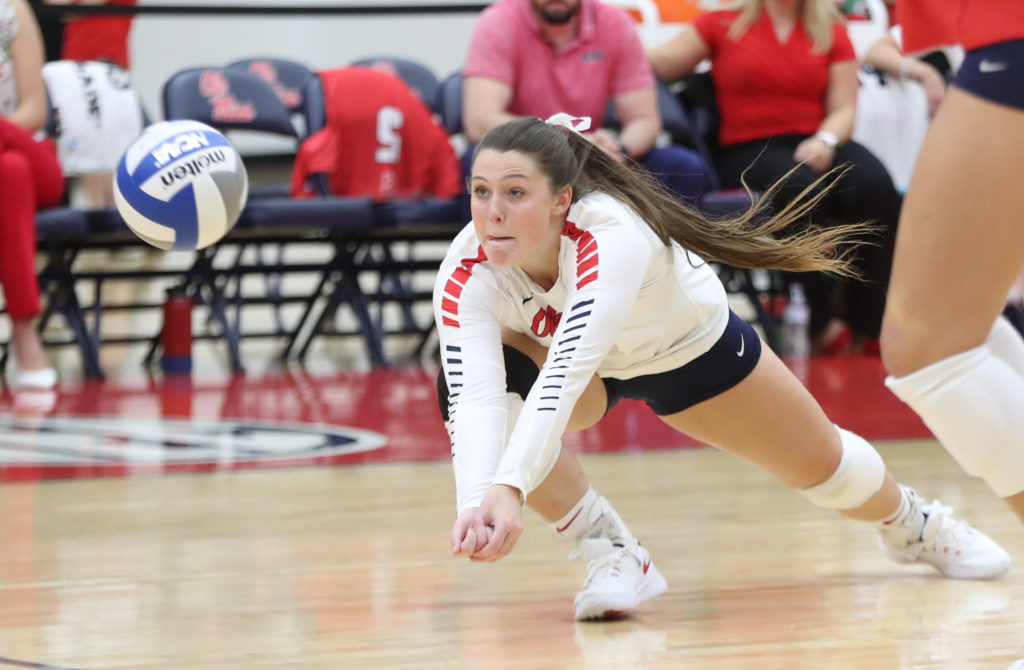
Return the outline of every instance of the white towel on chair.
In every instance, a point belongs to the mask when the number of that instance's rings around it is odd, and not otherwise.
[[[59,133],[57,141],[59,159],[66,175],[73,176],[114,171],[124,151],[141,132],[145,124],[142,108],[136,91],[127,72],[114,65],[95,61],[79,62],[64,60],[47,63],[43,70],[51,105],[56,111],[59,121]]]

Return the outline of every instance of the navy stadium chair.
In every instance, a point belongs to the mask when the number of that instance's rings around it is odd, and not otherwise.
[[[401,79],[414,90],[417,94],[433,111],[437,111],[435,105],[437,90],[439,83],[435,74],[425,65],[405,58],[388,56],[382,56],[373,58],[361,58],[351,64],[356,66],[369,67],[383,65],[392,68]]]
[[[233,62],[224,67],[225,71],[236,71],[255,75],[269,83],[286,109],[293,114],[293,122],[297,119],[301,119],[301,124],[297,131],[300,137],[305,137],[322,128],[325,122],[323,115],[323,95],[319,80],[315,72],[306,66],[297,62],[284,59],[267,57],[246,59]]]
[[[161,89],[165,120],[193,119],[223,131],[238,129],[264,132],[298,139],[298,133],[292,124],[289,113],[271,86],[256,75],[222,68],[207,67],[182,70],[170,76]]]
[[[442,125],[449,135],[457,135],[463,132],[462,119],[462,70],[457,70],[442,80],[438,87],[435,102],[435,108],[440,117]]]
[[[420,337],[417,353],[421,350],[433,328],[433,318],[425,323],[415,317],[413,303],[429,301],[429,296],[414,290],[411,281],[411,273],[423,271],[429,264],[435,267],[440,260],[427,262],[413,256],[418,227],[431,230],[426,235],[434,235],[436,230],[446,230],[453,236],[462,217],[461,199],[442,200],[427,199],[397,199],[373,203],[373,225],[376,230],[395,230],[397,237],[385,237],[362,244],[354,251],[353,262],[361,274],[376,273],[376,291],[367,297],[377,310],[373,325],[375,332],[416,335]],[[407,59],[395,57],[361,58],[350,65],[357,67],[370,67],[385,62],[418,96],[433,113],[438,80],[426,66]],[[316,336],[329,333],[335,310],[351,293],[351,288],[342,284],[322,282],[317,292],[327,298],[327,304],[314,319],[311,313],[312,304],[308,305],[303,318],[304,323],[316,321],[302,342],[289,341],[285,354],[295,350],[302,358]],[[385,324],[385,304],[397,304],[401,314],[398,325]],[[322,196],[333,197],[325,175],[316,175],[313,182],[315,188]],[[322,89],[317,92],[321,106],[320,117],[326,118]],[[315,105],[309,104],[305,113],[317,114]],[[408,243],[403,250],[395,242]]]
[[[84,239],[91,233],[88,212],[70,207],[55,207],[38,211],[35,218],[38,251],[45,257],[45,265],[38,275],[39,286],[44,307],[38,321],[38,328],[41,334],[45,330],[51,318],[57,313],[61,316],[71,333],[70,343],[76,344],[82,357],[83,375],[86,379],[102,379],[105,375],[99,361],[99,346],[98,337],[88,326],[75,289],[76,278],[71,270],[71,265],[77,253],[76,242]],[[0,359],[0,370],[6,365],[8,353],[6,345]]]
[[[298,140],[299,134],[292,121],[290,113],[273,87],[264,78],[238,67],[232,68],[205,67],[182,70],[171,75],[162,88],[162,98],[165,120],[190,119],[202,122],[229,134],[233,130],[253,131]],[[251,211],[261,206],[261,201],[268,198],[287,197],[289,193],[288,183],[250,189],[248,211],[236,226],[243,226],[252,220]],[[218,304],[213,310],[227,337],[235,367],[242,367],[236,351],[237,328],[231,327],[226,313],[221,313],[222,306]],[[265,275],[267,297],[272,300],[280,297],[280,275],[269,273]],[[240,275],[234,291],[236,312],[240,311],[241,281]],[[285,330],[279,311],[275,309],[275,319],[278,329]],[[262,256],[261,249],[257,245],[257,253]]]
[[[199,68],[182,71],[172,76],[164,85],[164,105],[166,118],[191,118],[225,131],[236,130],[260,131],[290,137],[298,137],[289,112],[272,86],[259,76],[238,67],[231,69]],[[337,198],[306,200],[268,197],[250,201],[237,228],[282,230],[292,227],[305,229],[323,227],[333,236],[348,239],[356,232],[366,230],[373,222],[371,202],[366,198]],[[344,288],[344,302],[352,308],[374,365],[382,365],[381,335],[366,313],[365,299],[358,287],[345,245],[337,243],[337,260],[323,271],[324,278],[342,272],[344,279],[339,282]],[[266,298],[259,298],[275,307],[276,330],[286,336],[287,342],[282,356],[287,355],[307,317],[303,316],[296,327],[286,327],[279,310],[281,294],[279,269],[285,267],[282,258],[275,264],[268,264]],[[218,117],[215,111],[217,103],[202,93],[211,89],[251,112]],[[222,303],[233,302],[240,313],[244,301],[239,275],[232,298],[218,285],[216,296]],[[236,345],[229,340],[240,338],[239,315],[232,326],[219,312],[216,319],[224,323],[231,351],[235,355]],[[304,299],[307,313],[315,299]],[[314,80],[319,91],[317,77],[310,77],[307,84]],[[317,100],[318,109],[323,110],[322,100]]]

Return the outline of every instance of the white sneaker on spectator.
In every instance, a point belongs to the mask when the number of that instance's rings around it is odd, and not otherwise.
[[[51,390],[56,386],[58,379],[57,370],[51,366],[33,370],[19,370],[16,374],[14,380],[14,386],[16,390]]]
[[[582,556],[587,562],[588,575],[583,590],[575,596],[576,620],[598,619],[616,616],[634,608],[643,602],[664,592],[667,588],[667,583],[653,564],[648,552],[635,540],[626,545],[616,545],[606,538],[583,539],[568,558],[573,559]]]
[[[995,542],[983,533],[972,528],[966,522],[952,518],[952,509],[941,504],[937,499],[930,504],[922,505],[926,518],[920,541],[901,547],[888,544],[879,536],[879,545],[888,557],[899,563],[925,563],[933,566],[945,577],[960,579],[992,579],[1000,576],[1009,570],[1011,562],[1010,556]]]

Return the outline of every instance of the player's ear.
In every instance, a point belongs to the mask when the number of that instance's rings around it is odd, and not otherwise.
[[[570,184],[555,192],[555,199],[553,207],[553,214],[558,215],[565,215],[572,203],[572,187]]]

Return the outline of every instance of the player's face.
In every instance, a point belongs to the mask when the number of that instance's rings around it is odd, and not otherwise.
[[[567,187],[553,193],[547,176],[541,171],[532,157],[513,151],[501,152],[486,148],[475,156],[470,183],[472,217],[477,236],[489,261],[500,267],[520,266],[537,281],[535,274],[544,275],[554,271],[557,277],[557,260],[561,233],[571,198],[571,189]]]
[[[535,13],[541,20],[549,24],[560,25],[567,23],[578,13],[580,5],[580,0],[531,0],[532,6]]]

